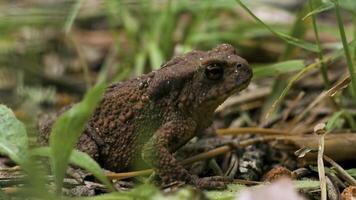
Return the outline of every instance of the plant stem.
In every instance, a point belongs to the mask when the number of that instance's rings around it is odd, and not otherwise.
[[[351,79],[352,91],[353,94],[352,94],[355,99],[356,95],[356,75],[355,73],[353,64],[350,51],[348,46],[345,32],[344,27],[341,16],[339,4],[338,0],[334,0],[336,1],[333,1],[335,5],[335,10],[338,24],[340,35],[342,42],[348,67]]]
[[[260,121],[264,124],[267,123],[267,118],[265,118],[270,108],[274,103],[280,96],[287,85],[288,83],[288,75],[279,75],[273,82],[271,94],[268,97],[264,103],[262,110]],[[295,21],[294,21],[292,26],[290,29],[289,34],[293,37],[300,38],[304,38],[306,32],[306,28],[305,24],[303,20],[301,20],[303,15],[304,16],[307,12],[307,7],[303,5],[303,9],[297,13]],[[294,51],[295,53],[296,48],[295,46],[289,43],[285,43],[284,49],[281,53],[278,59],[278,61],[284,61],[289,59],[294,56],[293,55]],[[272,116],[276,113],[274,112],[270,114]],[[279,106],[274,109],[276,110],[280,107]]]
[[[323,135],[319,135],[319,141],[318,156],[317,160],[318,164],[318,171],[320,183],[321,191],[321,200],[326,200],[327,198],[326,181],[325,171],[324,166],[323,160],[324,148],[324,133]]]
[[[352,12],[353,26],[354,31],[353,29],[354,36],[353,34],[353,39],[356,39],[356,10],[353,14]],[[355,63],[356,61],[356,47],[354,47],[353,57],[354,55],[353,60]]]
[[[339,177],[346,181],[348,184],[352,185],[356,185],[356,180],[344,169],[337,163],[333,160],[327,156],[325,155],[323,156],[324,160],[328,162],[333,168],[335,170]]]
[[[318,138],[318,148],[317,163],[319,179],[320,183],[321,195],[321,200],[327,200],[327,193],[326,180],[324,164],[323,160],[324,152],[325,142],[326,126],[324,123],[319,123],[321,124],[317,124],[314,128],[314,133]]]
[[[79,11],[83,4],[85,0],[77,0],[77,1],[74,5],[66,21],[64,26],[64,30],[65,34],[68,34],[70,31],[75,19],[79,12]]]
[[[329,89],[330,87],[330,82],[328,78],[327,71],[327,67],[325,63],[323,61],[323,56],[321,47],[320,42],[318,30],[316,23],[316,19],[315,15],[311,15],[313,28],[315,36],[317,48],[318,50],[318,55],[319,59],[321,62],[321,71],[322,77],[324,81],[325,85],[325,88]],[[309,5],[310,11],[313,11],[313,0],[309,0]]]

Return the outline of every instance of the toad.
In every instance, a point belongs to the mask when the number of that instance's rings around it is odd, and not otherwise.
[[[208,177],[202,178],[192,175],[181,165],[177,161],[173,153],[191,139],[202,132],[211,124],[214,111],[225,99],[247,87],[252,77],[252,71],[246,60],[237,55],[234,48],[228,44],[222,44],[209,51],[194,51],[174,58],[162,65],[160,69],[126,81],[109,85],[102,99],[89,121],[77,144],[77,148],[93,157],[102,167],[117,172],[146,168],[148,166],[153,167],[163,182],[181,181],[202,188],[219,188],[224,187],[226,183],[222,177]],[[46,144],[54,119],[40,127],[40,141]]]

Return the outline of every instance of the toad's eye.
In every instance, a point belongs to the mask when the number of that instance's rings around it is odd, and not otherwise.
[[[222,64],[216,63],[208,65],[205,69],[205,74],[208,79],[214,80],[218,80],[222,78],[223,76],[224,70]]]

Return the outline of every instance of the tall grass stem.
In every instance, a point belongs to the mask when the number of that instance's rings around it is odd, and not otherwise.
[[[321,71],[322,77],[324,81],[325,85],[325,88],[329,89],[330,87],[330,82],[327,73],[327,67],[325,63],[323,61],[323,55],[321,47],[320,42],[319,36],[318,29],[316,22],[316,18],[315,15],[311,15],[312,23],[313,28],[316,41],[316,43],[318,50],[318,55],[319,59],[321,62]],[[309,5],[310,11],[313,11],[313,0],[309,0]]]
[[[352,92],[353,97],[356,98],[356,75],[355,73],[351,55],[347,41],[344,27],[340,11],[340,8],[338,0],[334,0],[335,8],[336,15],[339,29],[340,35],[342,41],[343,47],[345,54],[346,59],[348,68],[350,75],[351,78]]]
[[[356,39],[356,11],[355,11],[352,16],[353,22],[353,30],[354,28],[353,33],[353,39]],[[354,50],[353,55],[353,62],[356,63],[356,47],[354,47],[353,50]]]
[[[79,12],[79,11],[83,4],[85,0],[77,0],[77,1],[74,5],[71,12],[70,13],[66,21],[64,26],[64,30],[65,34],[68,34],[70,31],[75,19]]]

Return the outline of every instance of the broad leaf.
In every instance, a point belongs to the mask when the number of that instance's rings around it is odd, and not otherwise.
[[[1,104],[0,107],[0,152],[7,155],[14,161],[18,164],[24,164],[26,158],[28,147],[28,139],[26,131],[24,124],[17,119],[11,109]]]

